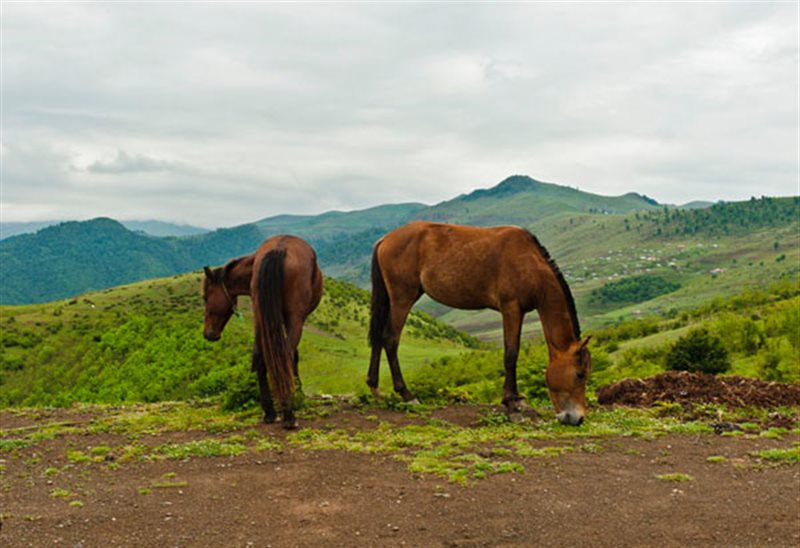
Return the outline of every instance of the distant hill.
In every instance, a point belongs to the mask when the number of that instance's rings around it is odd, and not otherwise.
[[[187,225],[177,224],[154,220],[138,221],[135,220],[131,221],[118,221],[124,226],[130,230],[143,232],[152,236],[184,236],[202,234],[210,231],[208,229]],[[33,233],[44,228],[66,222],[64,221],[42,221],[40,222],[4,222],[0,223],[0,240],[21,234]]]
[[[130,230],[143,232],[149,235],[162,237],[175,236],[187,236],[203,234],[210,232],[210,230],[203,228],[190,225],[181,224],[177,224],[154,220],[146,220],[142,221],[136,220],[131,220],[127,221],[120,221],[124,226]]]
[[[254,223],[266,235],[290,233],[309,239],[327,239],[344,234],[351,234],[379,227],[393,227],[401,225],[414,218],[417,213],[429,207],[419,203],[405,203],[384,205],[361,210],[345,212],[337,211],[332,211],[313,216],[282,215],[266,218]]]
[[[330,212],[313,216],[279,215],[252,223],[190,236],[160,238],[128,230],[123,224],[109,219],[65,223],[0,241],[0,304],[42,302],[153,277],[172,275],[196,269],[206,264],[219,265],[231,258],[252,252],[267,236],[289,232],[306,238],[316,249],[325,274],[367,286],[372,245],[387,231],[415,219],[478,225],[516,224],[534,231],[566,271],[583,260],[593,260],[615,246],[650,248],[677,237],[702,236],[723,237],[740,233],[743,226],[750,232],[790,227],[800,209],[796,199],[770,199],[715,205],[704,209],[680,209],[664,206],[645,196],[633,193],[612,197],[598,195],[521,176],[511,176],[492,188],[481,189],[432,206],[415,203],[384,205],[352,212]]]
[[[524,225],[567,212],[574,213],[587,213],[610,214],[652,209],[661,207],[656,201],[635,193],[614,197],[603,196],[585,192],[569,187],[538,181],[526,176],[515,175],[506,179],[494,187],[487,189],[480,189],[422,210],[414,217],[418,219],[485,226],[501,224],[513,224]]]
[[[703,201],[693,201],[677,206],[681,209],[703,209],[712,206],[715,202]]]
[[[41,221],[37,222],[0,222],[0,240],[21,234],[33,233],[43,228],[57,224],[64,221]]]
[[[99,218],[89,221],[63,223],[45,228],[34,234],[23,234],[0,242],[0,304],[44,302],[149,278],[186,272],[197,268],[203,264],[219,264],[231,257],[249,252],[263,240],[260,231],[252,224],[229,229],[223,229],[201,235],[181,238],[159,238],[132,231],[113,219]]]

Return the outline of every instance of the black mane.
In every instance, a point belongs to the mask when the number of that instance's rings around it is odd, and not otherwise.
[[[550,255],[548,251],[531,232],[526,231],[542,256],[546,259],[557,279],[564,293],[572,322],[574,335],[578,341],[581,337],[581,332],[575,304],[571,291],[563,275],[558,266]]]

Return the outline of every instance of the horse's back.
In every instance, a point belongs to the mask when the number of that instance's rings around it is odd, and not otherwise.
[[[304,310],[306,314],[310,314],[318,305],[321,299],[323,279],[322,274],[317,262],[316,252],[306,241],[299,237],[291,235],[276,235],[263,242],[256,253],[254,268],[258,269],[259,265],[270,252],[281,249],[284,253],[283,268],[285,291],[288,297],[286,302]]]
[[[385,236],[380,242],[378,251],[381,266],[395,284],[408,284],[419,283],[424,291],[437,301],[459,308],[496,308],[500,306],[510,291],[514,291],[512,281],[523,275],[518,270],[531,262],[518,260],[522,256],[529,256],[533,253],[532,238],[528,232],[516,226],[477,227],[418,221],[401,227]]]

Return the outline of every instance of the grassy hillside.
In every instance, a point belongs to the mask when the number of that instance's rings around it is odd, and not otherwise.
[[[186,399],[217,396],[234,401],[253,396],[254,376],[250,371],[252,328],[248,298],[240,299],[245,320],[231,319],[220,342],[211,344],[202,338],[203,304],[200,295],[201,274],[193,274],[151,280],[85,295],[77,299],[36,305],[0,306],[0,405],[67,405],[75,401],[109,403]],[[308,323],[300,349],[301,360],[300,371],[306,393],[356,393],[365,391],[364,381],[368,360],[366,337],[369,304],[367,291],[327,278],[324,299]],[[416,313],[410,318],[401,353],[405,371],[411,372],[434,359],[459,352],[475,341],[424,314]],[[388,372],[384,366],[382,385],[386,391],[391,391]]]
[[[712,209],[683,212],[660,209],[616,215],[575,214],[565,213],[551,217],[547,221],[526,225],[547,247],[565,275],[575,297],[582,327],[593,328],[632,318],[690,309],[718,298],[733,295],[745,288],[765,288],[782,277],[800,275],[800,225],[797,221],[800,207],[796,198],[768,199],[716,205]],[[473,312],[450,310],[426,300],[420,307],[451,325],[487,340],[499,340],[501,336],[500,314],[492,311]],[[645,280],[654,277],[661,279],[663,285],[678,288],[643,299],[602,299],[597,295],[607,289],[618,292],[621,280]],[[526,321],[525,336],[540,333],[540,327],[534,314]]]
[[[694,329],[706,328],[713,337],[721,339],[729,355],[731,366],[729,373],[780,382],[800,382],[800,282],[795,278],[782,280],[764,289],[749,290],[727,298],[719,298],[705,305],[692,308],[677,315],[666,313],[639,319],[633,319],[586,331],[594,339],[592,343],[593,369],[587,393],[591,398],[597,387],[627,378],[639,378],[660,373],[666,370],[666,358],[674,343]],[[502,349],[481,348],[442,358],[416,371],[409,379],[409,387],[422,396],[496,403],[501,393],[503,380],[501,374]],[[521,349],[518,366],[518,378],[520,389],[531,401],[546,402],[548,397],[543,375],[547,360],[547,346],[539,338],[539,342],[526,342]]]

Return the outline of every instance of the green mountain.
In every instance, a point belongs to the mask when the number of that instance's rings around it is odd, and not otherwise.
[[[0,303],[20,303],[43,302],[144,279],[190,271],[204,264],[219,264],[234,256],[251,252],[263,239],[261,232],[253,225],[244,225],[230,229],[223,229],[201,235],[182,238],[158,238],[126,229],[122,224],[111,219],[99,218],[90,221],[65,223],[45,228],[34,234],[25,234],[0,241]]]
[[[178,224],[154,220],[139,221],[135,220],[119,222],[130,230],[143,232],[148,235],[161,237],[176,236],[187,236],[201,234],[209,232],[210,230],[189,225]],[[38,222],[0,222],[0,240],[22,234],[34,233],[41,229],[60,224],[65,221],[42,221]]]
[[[695,273],[701,280],[705,266],[731,260],[731,251],[754,245],[766,254],[748,254],[758,263],[783,253],[787,260],[777,271],[790,264],[798,241],[790,235],[800,210],[797,199],[763,199],[687,210],[659,205],[651,198],[633,193],[610,198],[520,176],[512,176],[492,188],[480,190],[431,206],[412,203],[380,206],[353,212],[330,212],[315,216],[280,215],[252,223],[187,237],[156,238],[126,230],[120,223],[107,219],[63,224],[0,241],[0,303],[43,302],[133,281],[191,271],[205,264],[221,264],[233,257],[251,252],[269,235],[290,232],[306,238],[315,247],[325,274],[366,287],[369,282],[369,258],[374,244],[385,232],[416,218],[479,225],[516,224],[532,230],[548,248],[575,287],[579,304],[592,311],[588,296],[604,275],[624,277],[636,272],[648,272],[644,266],[630,266],[655,248],[666,257],[682,237],[684,246],[703,244],[708,238],[721,239],[716,246],[693,252],[705,257],[677,273],[670,267],[667,278]],[[498,336],[495,316],[444,310],[430,303],[423,303],[426,309],[463,328],[489,338]],[[771,231],[783,231],[784,248],[773,254]],[[743,279],[759,279],[764,274],[753,270]]]
[[[318,239],[328,239],[342,235],[348,235],[379,227],[394,227],[399,226],[414,218],[415,214],[429,206],[418,203],[384,205],[350,212],[332,211],[313,216],[282,215],[266,218],[254,223],[266,235],[289,233],[311,240]]]
[[[418,219],[483,226],[506,224],[528,225],[555,215],[566,213],[587,213],[610,214],[652,209],[660,207],[656,201],[635,193],[631,193],[616,197],[602,196],[585,192],[569,187],[538,181],[526,176],[515,175],[504,180],[496,186],[489,189],[481,189],[420,211],[415,217]]]
[[[255,376],[249,371],[253,332],[249,298],[239,298],[245,321],[232,318],[218,343],[209,343],[202,337],[203,303],[200,293],[202,274],[197,272],[168,278],[155,279],[87,294],[75,299],[23,306],[2,306],[0,317],[0,405],[68,405],[75,401],[104,403],[143,402],[218,396],[237,406],[243,403],[238,399],[255,397]],[[300,349],[300,373],[306,393],[366,393],[365,376],[370,354],[365,335],[369,319],[369,293],[346,283],[327,278],[322,302],[307,323]],[[418,311],[410,317],[400,353],[405,372],[410,374],[436,358],[457,353],[476,344],[474,339]],[[390,375],[384,366],[381,389],[391,393]]]

